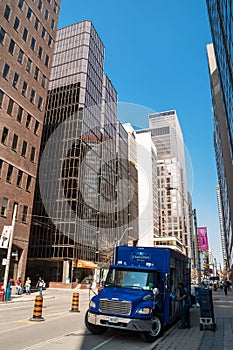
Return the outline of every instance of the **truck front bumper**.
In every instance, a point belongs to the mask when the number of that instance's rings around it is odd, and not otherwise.
[[[129,330],[134,331],[150,331],[152,328],[152,320],[133,319],[114,316],[108,316],[99,314],[95,314],[88,311],[88,322],[95,325],[109,327],[113,328]]]

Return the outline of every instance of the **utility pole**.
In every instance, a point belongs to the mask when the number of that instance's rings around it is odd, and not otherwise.
[[[15,204],[14,209],[12,221],[12,228],[10,236],[9,244],[8,247],[7,258],[5,270],[4,277],[4,282],[3,286],[6,292],[7,286],[7,285],[9,273],[11,259],[11,255],[13,240],[14,229],[16,216],[17,210],[17,204]]]
[[[201,274],[200,259],[198,243],[197,226],[197,220],[196,213],[196,209],[193,209],[192,216],[193,214],[194,222],[195,238],[195,251],[196,261],[196,265],[198,276],[198,285],[201,285]]]

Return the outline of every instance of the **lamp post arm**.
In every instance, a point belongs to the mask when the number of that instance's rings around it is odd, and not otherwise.
[[[120,238],[119,240],[115,240],[114,249],[114,257],[113,261],[115,265],[116,263],[116,249],[118,245],[119,245],[123,238],[126,232],[132,229],[133,229],[133,227],[130,227],[126,228],[123,232],[123,233]]]

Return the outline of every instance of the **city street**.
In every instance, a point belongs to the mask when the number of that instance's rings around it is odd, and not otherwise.
[[[233,337],[232,328],[233,330],[233,294],[231,290],[226,297],[221,290],[213,293],[216,320],[217,328],[215,332],[207,330],[201,332],[199,328],[199,309],[195,306],[191,308],[191,324],[192,326],[190,330],[178,330],[179,322],[166,331],[163,337],[159,339],[153,344],[144,343],[136,333],[122,332],[113,330],[109,330],[104,334],[96,336],[89,333],[85,328],[84,319],[85,313],[88,306],[89,294],[89,290],[78,290],[80,297],[79,308],[80,312],[69,312],[71,308],[73,291],[69,290],[47,289],[44,293],[44,305],[42,314],[44,321],[36,322],[28,320],[32,317],[34,305],[35,293],[29,296],[24,295],[17,298],[15,296],[10,303],[0,303],[0,312],[1,316],[0,327],[0,344],[8,350],[31,350],[35,349],[48,350],[57,350],[65,348],[71,350],[94,350],[101,349],[103,350],[136,349],[148,350],[157,349],[165,350],[170,349],[197,350],[208,349],[225,350],[232,349]]]

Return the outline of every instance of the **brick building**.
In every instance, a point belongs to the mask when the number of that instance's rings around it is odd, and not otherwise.
[[[11,225],[14,207],[17,203],[17,210],[9,277],[17,278],[19,275],[24,280],[25,274],[33,200],[37,170],[38,160],[44,117],[50,71],[60,4],[60,0],[1,0],[0,5],[0,44],[1,50],[0,73],[0,203],[1,207],[0,224],[0,234],[5,226]],[[0,253],[0,261],[7,256],[7,249],[1,248]],[[0,263],[0,280],[4,275],[5,267]]]

